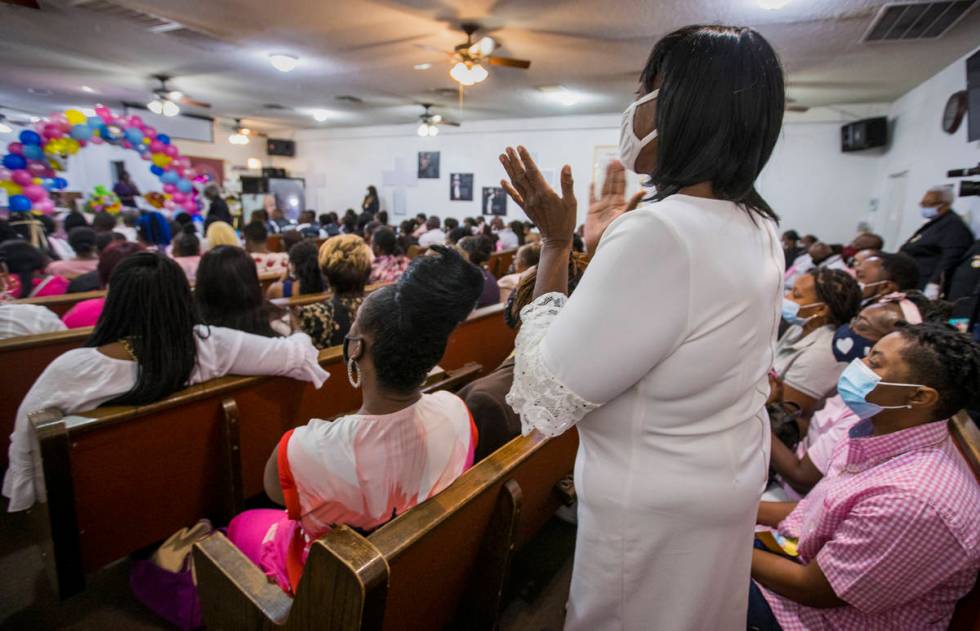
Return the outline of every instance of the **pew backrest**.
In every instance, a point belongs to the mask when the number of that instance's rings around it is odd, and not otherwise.
[[[489,261],[488,259],[487,267],[490,272],[496,278],[500,278],[508,273],[517,249],[513,248],[491,254]]]
[[[975,423],[964,410],[955,415],[948,423],[951,435],[964,458],[970,465],[977,480],[980,485],[980,430]],[[980,575],[969,593],[958,601],[949,627],[950,631],[980,631]]]
[[[13,302],[20,304],[28,304],[45,307],[61,317],[79,302],[86,300],[103,297],[107,294],[105,289],[86,292],[69,293],[58,295],[19,299]]]

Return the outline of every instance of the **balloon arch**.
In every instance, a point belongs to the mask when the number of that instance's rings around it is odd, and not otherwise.
[[[110,144],[135,151],[151,163],[149,170],[161,180],[166,208],[197,214],[200,208],[195,182],[204,183],[210,178],[195,171],[189,158],[182,155],[166,134],[159,133],[138,116],[120,116],[100,104],[90,118],[76,108],[54,114],[34,124],[34,128],[20,131],[19,142],[10,142],[0,168],[0,187],[6,190],[9,199],[8,204],[12,212],[34,212],[48,214],[55,209],[48,192],[64,190],[69,183],[57,173],[65,171],[67,158],[90,144]],[[115,205],[108,210],[118,212],[119,206]]]

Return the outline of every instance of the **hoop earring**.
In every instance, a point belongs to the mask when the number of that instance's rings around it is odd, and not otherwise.
[[[356,389],[360,387],[361,383],[361,374],[355,359],[350,359],[347,364],[347,374],[350,384]],[[354,377],[356,372],[356,378]]]

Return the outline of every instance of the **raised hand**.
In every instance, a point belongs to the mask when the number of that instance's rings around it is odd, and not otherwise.
[[[642,190],[633,195],[628,202],[625,198],[625,190],[626,186],[625,169],[619,160],[612,160],[608,166],[600,197],[595,197],[595,183],[590,185],[589,209],[585,221],[584,239],[588,253],[593,255],[602,236],[609,224],[621,215],[636,208],[644,195]]]
[[[571,241],[575,229],[577,205],[573,190],[573,180],[570,165],[565,165],[561,172],[561,196],[548,185],[526,148],[519,146],[516,150],[510,146],[499,158],[511,182],[501,179],[501,185],[537,226],[541,234],[543,245],[555,244],[567,246]]]

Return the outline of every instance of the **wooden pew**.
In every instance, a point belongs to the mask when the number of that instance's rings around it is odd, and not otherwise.
[[[494,277],[498,279],[507,274],[511,265],[517,249],[513,248],[491,254],[490,258],[487,263],[487,268]]]
[[[274,283],[280,280],[282,276],[280,273],[276,273],[267,273],[259,274],[259,279],[263,294],[264,295],[267,289]]]
[[[13,302],[19,304],[29,304],[48,308],[60,317],[66,313],[80,301],[103,297],[106,295],[106,290],[95,290],[97,291],[81,292],[50,296],[46,296],[20,299]]]
[[[264,462],[284,432],[315,417],[329,419],[358,408],[361,394],[348,384],[339,346],[320,351],[319,362],[332,376],[320,391],[308,384],[280,377],[226,377],[188,388],[162,401],[144,406],[106,407],[69,418],[46,410],[30,414],[37,438],[46,497],[32,509],[52,585],[63,598],[84,589],[85,574],[166,537],[203,516],[223,521],[240,510],[244,499],[262,494]],[[457,351],[440,364],[449,373],[430,388],[458,387],[486,371],[483,366],[471,364],[456,337],[474,344],[472,355],[495,358],[510,352],[505,347],[490,355],[479,348],[490,331],[491,314],[484,310],[459,326],[452,336]],[[492,322],[505,329],[499,310]]]
[[[969,464],[980,485],[980,431],[974,422],[965,411],[961,411],[949,420],[949,428],[956,444],[964,458]],[[956,608],[949,627],[950,631],[980,631],[980,574],[977,580],[969,593],[958,601]]]
[[[549,440],[536,433],[528,437],[518,437],[470,469],[445,490],[365,537],[345,526],[337,527],[313,544],[295,600],[290,599],[219,532],[194,545],[195,568],[205,621],[208,629],[301,629],[350,630],[440,629],[454,623],[464,628],[495,629],[511,554],[524,540],[522,534],[537,530],[559,507],[553,488],[573,467],[578,435],[573,431]]]

